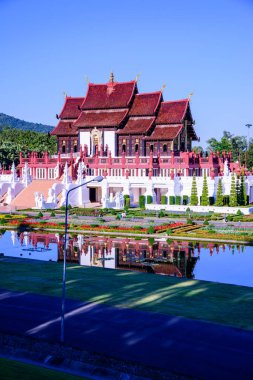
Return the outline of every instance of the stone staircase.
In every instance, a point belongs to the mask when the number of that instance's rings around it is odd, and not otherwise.
[[[28,187],[21,191],[17,196],[11,203],[10,206],[15,209],[20,209],[33,208],[36,206],[35,201],[35,192],[38,192],[43,194],[45,200],[47,200],[49,187],[50,188],[55,183],[59,181],[53,180],[33,180],[31,184],[28,185]]]

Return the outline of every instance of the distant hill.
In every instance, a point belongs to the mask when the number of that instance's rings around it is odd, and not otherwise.
[[[51,132],[54,127],[52,126],[36,123],[29,122],[22,120],[16,118],[2,113],[0,113],[0,130],[4,127],[9,126],[7,127],[14,128],[24,130],[29,130],[37,132],[45,132],[43,133]]]

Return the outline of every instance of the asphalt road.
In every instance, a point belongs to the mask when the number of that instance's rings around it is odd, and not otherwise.
[[[225,380],[253,380],[253,331],[249,331],[175,317],[129,309],[119,309],[102,305],[83,303],[67,300],[66,304],[65,325],[65,344],[74,347],[107,355],[122,360],[132,361],[145,365],[200,379]],[[60,328],[61,300],[55,297],[40,296],[26,293],[17,293],[0,290],[0,332],[19,335],[25,335],[54,342],[60,341]]]

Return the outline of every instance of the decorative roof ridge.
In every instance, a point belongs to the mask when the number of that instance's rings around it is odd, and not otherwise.
[[[167,124],[163,123],[161,124],[156,124],[157,127],[169,127],[167,126],[174,128],[181,127],[185,125],[182,123],[177,123]]]
[[[130,102],[133,97],[135,91],[136,89],[138,94],[137,80],[135,80],[128,83],[135,83],[135,86],[134,86],[131,94],[129,99],[127,103],[127,106],[129,106]]]
[[[89,82],[88,87],[91,86],[104,86],[111,85],[124,84],[137,83],[137,81],[136,80],[132,80],[132,81],[123,82],[119,82],[115,81],[113,83],[109,81],[105,83],[93,83]]]
[[[93,113],[108,112],[112,112],[110,113],[116,112],[129,111],[129,109],[125,107],[120,107],[122,108],[110,108],[94,109],[82,109],[82,111],[80,112],[84,113],[84,112],[88,114],[89,113]]]
[[[61,114],[62,114],[65,107],[67,103],[67,100],[70,99],[75,99],[73,100],[78,99],[83,99],[82,104],[85,100],[85,97],[75,97],[67,96],[66,94],[64,104],[61,111],[58,116],[60,120],[61,118]]]
[[[131,116],[130,114],[129,119],[130,120],[145,119],[154,119],[155,121],[156,117],[156,116],[149,115],[147,116],[144,115],[138,116],[139,115],[135,116]]]
[[[152,92],[139,93],[135,95],[138,96],[147,95],[154,94],[158,94],[158,93],[162,94],[162,91],[160,90],[156,91],[152,91]]]
[[[185,98],[185,99],[176,100],[170,101],[163,101],[162,104],[174,103],[183,102],[187,102],[188,103],[189,102],[189,98]]]

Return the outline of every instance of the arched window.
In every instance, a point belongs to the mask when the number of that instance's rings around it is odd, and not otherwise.
[[[122,146],[122,151],[125,152],[126,152],[126,145],[124,143]]]
[[[154,150],[154,145],[152,143],[150,146],[150,151],[153,152]]]
[[[163,152],[166,153],[167,151],[167,144],[164,144],[163,147]]]
[[[139,144],[135,144],[135,151],[136,153],[139,149]]]

